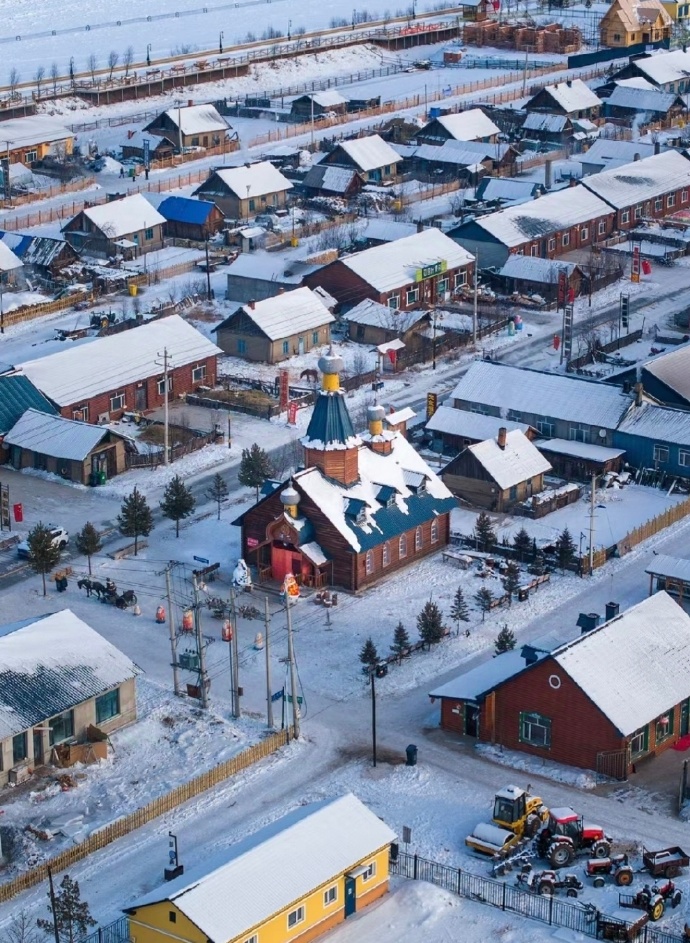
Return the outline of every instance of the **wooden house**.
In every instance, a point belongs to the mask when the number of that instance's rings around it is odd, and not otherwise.
[[[652,86],[665,92],[682,94],[690,91],[690,51],[684,46],[670,51],[662,51],[630,57],[628,64],[617,71],[611,76],[611,81],[627,81],[631,79],[643,79]]]
[[[552,467],[520,429],[509,431],[502,425],[496,437],[468,446],[449,462],[441,471],[441,479],[454,494],[475,506],[499,512],[503,512],[542,491],[544,486],[544,476]]]
[[[360,193],[363,186],[363,181],[356,169],[327,165],[322,162],[311,167],[305,176],[301,184],[302,189],[310,196],[334,196],[347,200],[354,198]]]
[[[318,360],[324,379],[303,443],[305,468],[276,488],[234,522],[241,526],[242,557],[255,569],[258,581],[271,580],[281,584],[289,572],[302,584],[315,587],[334,586],[355,592],[445,546],[449,540],[449,515],[456,503],[451,493],[400,432],[384,430],[385,409],[376,405],[368,408],[369,432],[356,435],[338,378],[344,366],[341,359],[331,354]]]
[[[77,253],[74,249],[66,240],[43,236],[22,235],[15,232],[0,232],[0,241],[10,248],[21,261],[24,267],[22,275],[30,277],[35,276],[46,279],[55,279],[62,269],[70,265],[78,259]]]
[[[690,732],[690,616],[665,592],[659,592],[597,627],[549,651],[508,652],[430,692],[430,697],[441,702],[441,727],[480,741],[496,744],[554,762],[605,773],[624,780],[637,763],[661,754]]]
[[[3,158],[9,158],[10,164],[23,163],[30,166],[35,162],[51,157],[61,161],[71,156],[74,148],[74,133],[66,128],[63,124],[46,115],[33,115],[2,121],[2,134],[0,150]]]
[[[619,448],[610,448],[596,444],[554,438],[552,439],[535,439],[534,444],[551,465],[555,474],[567,480],[591,481],[592,475],[602,476],[610,472],[618,472],[622,470],[625,451]]]
[[[218,147],[227,137],[231,129],[229,125],[212,104],[206,104],[182,106],[169,109],[159,114],[143,129],[143,133],[162,137],[170,141],[174,141],[178,152],[186,148],[203,148]]]
[[[408,345],[413,333],[429,322],[429,313],[421,308],[407,311],[401,311],[367,298],[341,316],[348,326],[348,339],[375,347],[399,337]]]
[[[308,121],[312,118],[320,118],[332,114],[345,114],[348,110],[348,99],[334,89],[327,89],[317,92],[303,95],[293,100],[291,107],[291,115],[296,118]]]
[[[579,296],[583,290],[584,274],[581,268],[575,263],[516,254],[511,254],[500,269],[490,278],[495,287],[500,287],[501,293],[530,295],[537,294],[550,304],[557,303],[562,295],[561,301],[570,301]]]
[[[679,94],[658,90],[652,87],[647,89],[616,84],[611,93],[604,101],[603,110],[604,116],[632,122],[637,120],[638,124],[663,121],[668,122],[675,122],[685,114],[686,110],[685,102]]]
[[[134,194],[102,204],[85,208],[73,217],[62,229],[66,239],[79,254],[101,257],[113,257],[130,251],[140,255],[164,247],[163,226],[166,219],[140,194]]]
[[[276,168],[269,161],[229,168],[219,168],[211,172],[210,176],[192,194],[200,199],[216,203],[226,218],[240,220],[246,220],[259,214],[283,208],[286,204],[288,191],[293,190],[293,184]]]
[[[556,115],[568,115],[571,119],[580,118],[587,118],[592,119],[598,116],[602,102],[594,92],[580,79],[569,79],[563,82],[545,86],[530,99],[525,105],[525,110],[529,112],[533,111],[544,112]]]
[[[88,726],[95,725],[108,734],[136,720],[135,676],[138,670],[129,658],[68,609],[0,626],[0,660],[4,681],[0,688],[0,710],[3,720],[0,736],[0,784],[22,781],[20,771],[50,763],[53,748],[68,741],[84,741]]]
[[[176,196],[171,196],[164,199],[159,205],[158,210],[165,220],[164,233],[166,237],[203,241],[220,231],[224,226],[225,222],[223,213],[215,203],[203,200],[198,200]]]
[[[330,344],[330,325],[335,319],[318,295],[304,286],[257,302],[253,301],[239,307],[214,329],[219,346],[225,353],[254,361],[277,363],[292,356],[306,353],[314,347]]]
[[[538,433],[526,423],[509,422],[503,418],[454,408],[445,404],[439,406],[426,424],[425,429],[431,440],[433,450],[446,455],[456,455],[471,445],[498,436],[500,427],[505,427],[508,432],[519,429],[530,439],[534,439]]]
[[[481,108],[471,108],[464,111],[442,115],[431,120],[417,133],[417,142],[421,144],[441,144],[448,140],[463,141],[472,141],[490,143],[497,141],[500,130]]]
[[[651,44],[670,39],[674,20],[660,0],[642,0],[638,3],[628,0],[613,0],[609,8],[601,19],[599,25],[600,45],[614,48],[634,46],[641,44]]]
[[[169,943],[172,923],[175,937],[188,943],[250,943],[288,941],[306,943],[336,927],[388,892],[390,847],[396,834],[351,793],[340,797],[302,805],[258,831],[219,850],[216,855],[134,901],[126,908],[132,933],[139,943]],[[261,894],[254,891],[261,884]]]
[[[377,134],[354,139],[342,141],[322,159],[321,164],[355,169],[365,183],[385,183],[394,181],[397,175],[397,167],[401,160],[400,155]]]

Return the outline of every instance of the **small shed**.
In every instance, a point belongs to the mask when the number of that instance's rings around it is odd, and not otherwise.
[[[13,232],[0,232],[0,240],[11,249],[24,265],[23,275],[28,276],[33,275],[51,279],[56,277],[62,269],[76,261],[78,257],[77,253],[67,241],[46,236],[37,236],[23,235]]]
[[[667,555],[655,553],[645,571],[650,577],[650,596],[662,590],[677,597],[681,606],[685,598],[690,598],[690,559],[677,558]]]
[[[291,115],[296,118],[305,119],[327,115],[328,113],[345,114],[348,109],[348,99],[333,89],[327,89],[319,92],[303,95],[293,100],[291,107]]]
[[[527,295],[538,294],[548,303],[558,302],[560,280],[565,279],[565,300],[579,296],[583,288],[584,275],[581,268],[575,263],[522,255],[511,254],[492,279],[507,294],[517,293]]]
[[[378,345],[399,338],[407,341],[413,331],[418,329],[429,320],[428,312],[420,309],[405,311],[390,307],[368,298],[367,298],[341,316],[347,325],[349,339],[363,344]]]
[[[391,410],[384,418],[385,425],[388,431],[395,433],[399,432],[404,438],[408,439],[408,424],[416,417],[417,413],[410,407],[405,407],[398,410]]]
[[[454,455],[471,445],[497,436],[501,427],[505,427],[509,433],[517,428],[530,438],[537,434],[528,424],[508,421],[500,417],[455,408],[449,405],[440,405],[426,424],[426,430],[431,436],[434,450],[449,455]]]
[[[420,130],[417,136],[417,143],[440,144],[448,140],[493,142],[497,140],[500,130],[494,122],[479,108],[471,108],[460,112],[444,115],[434,118]]]
[[[301,186],[311,195],[320,195],[337,196],[345,200],[355,196],[361,191],[363,184],[362,179],[356,169],[337,166],[331,166],[322,163],[312,166],[305,176]]]
[[[606,447],[586,442],[554,438],[554,439],[536,439],[533,444],[549,462],[556,474],[569,480],[589,480],[593,474],[600,475],[610,472],[620,472],[625,454],[623,449]]]
[[[17,469],[31,468],[53,473],[69,481],[74,481],[84,485],[101,484],[125,470],[125,439],[109,428],[69,419],[29,408],[18,420],[4,437],[4,445],[9,446],[10,464]]]
[[[159,204],[158,211],[165,219],[164,232],[167,237],[204,241],[222,229],[224,225],[224,215],[218,206],[213,202],[176,196],[169,196]]]

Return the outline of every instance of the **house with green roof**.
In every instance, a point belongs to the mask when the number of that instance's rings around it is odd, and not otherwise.
[[[58,412],[49,401],[33,384],[26,376],[8,373],[0,376],[0,442],[26,411],[31,409],[54,416]]]

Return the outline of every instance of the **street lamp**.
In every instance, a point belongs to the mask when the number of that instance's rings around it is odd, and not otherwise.
[[[151,59],[150,52],[151,54],[152,45],[148,43],[146,50],[146,58],[147,66],[151,67]]]
[[[224,33],[222,30],[219,35],[219,53],[223,55],[223,43]]]
[[[376,695],[375,682],[377,666],[372,666],[370,670],[371,698],[372,730],[372,763],[373,767],[377,767],[377,752],[376,729]]]
[[[74,85],[75,74],[74,71],[74,57],[70,58],[69,71],[70,81],[71,85]]]
[[[291,38],[291,18],[288,23],[287,38],[289,42]]]
[[[4,282],[4,273],[0,273],[0,334],[4,334],[4,311],[3,304]]]

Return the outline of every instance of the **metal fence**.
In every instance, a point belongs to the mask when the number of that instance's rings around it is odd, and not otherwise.
[[[507,883],[429,860],[416,855],[398,851],[397,857],[392,856],[391,872],[410,879],[426,881],[462,897],[508,912],[531,918],[548,925],[569,929],[593,938],[598,938],[604,922],[616,924],[632,928],[632,924],[604,914],[592,905],[552,896],[546,897]],[[648,924],[642,930],[635,938],[642,943],[683,943],[682,936]]]
[[[128,917],[121,917],[111,923],[97,929],[78,942],[81,943],[123,943],[130,939],[129,925],[129,921]]]

